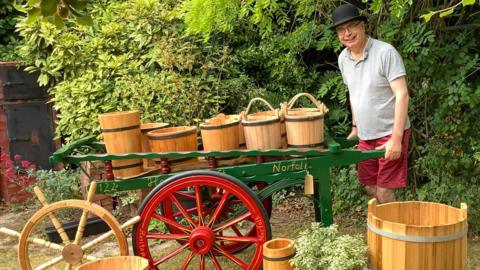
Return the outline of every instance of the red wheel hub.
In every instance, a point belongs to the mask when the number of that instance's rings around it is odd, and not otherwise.
[[[190,249],[194,252],[198,254],[203,255],[209,252],[211,249],[215,241],[215,235],[212,229],[208,227],[204,226],[199,226],[193,230],[189,238],[189,241]]]

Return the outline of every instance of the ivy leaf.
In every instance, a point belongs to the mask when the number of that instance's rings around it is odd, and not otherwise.
[[[422,18],[426,21],[424,22],[429,22],[432,16],[436,14],[435,12],[429,12],[431,13],[424,14],[419,17]]]
[[[40,5],[41,7],[41,11],[43,16],[50,16],[54,14],[56,10],[58,0],[43,0]]]
[[[476,0],[462,0],[462,5],[464,6],[471,5],[475,4]]]
[[[450,8],[452,9],[449,9],[440,13],[440,17],[445,17],[452,14],[454,10],[454,8]]]

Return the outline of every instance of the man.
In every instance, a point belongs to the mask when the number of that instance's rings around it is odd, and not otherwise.
[[[346,48],[342,51],[338,59],[339,66],[344,82],[348,88],[352,112],[352,130],[347,139],[359,138],[358,149],[363,150],[386,149],[384,158],[366,160],[358,164],[357,168],[359,179],[364,186],[368,194],[382,203],[395,201],[395,189],[405,187],[407,182],[407,152],[410,134],[410,122],[407,114],[409,98],[403,62],[398,52],[389,44],[372,38],[367,35],[365,29],[366,18],[360,15],[356,7],[347,3],[335,9],[333,16],[333,25],[340,41]]]

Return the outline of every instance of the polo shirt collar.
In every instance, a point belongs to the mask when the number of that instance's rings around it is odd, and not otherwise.
[[[357,63],[363,60],[367,59],[369,51],[372,46],[372,40],[370,36],[368,36],[367,42],[364,49],[362,58],[360,58],[357,62]],[[347,48],[347,56],[350,60],[354,61],[356,60],[352,57],[350,49]]]

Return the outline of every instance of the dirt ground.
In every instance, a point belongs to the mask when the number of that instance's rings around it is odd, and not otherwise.
[[[313,207],[302,197],[296,197],[294,198],[288,198],[287,201],[278,205],[274,208],[270,222],[272,227],[272,231],[273,237],[282,237],[295,239],[300,232],[308,227],[310,223],[314,221]],[[28,219],[37,211],[31,207],[21,206],[17,205],[12,208],[0,204],[0,227],[6,227],[20,232]],[[17,247],[18,239],[0,234],[0,270],[11,270],[20,269],[17,260]],[[359,233],[366,233],[366,225],[358,220],[358,218],[353,219],[350,217],[336,217],[335,223],[337,223],[341,232],[350,234]],[[468,263],[467,270],[480,270],[480,239],[477,237],[469,239],[468,248]],[[115,245],[111,243],[106,243],[94,255],[99,257],[115,255],[110,253],[114,253]],[[39,252],[31,256],[32,260],[45,261],[45,251],[39,250]],[[130,237],[128,236],[130,248],[131,249]]]

